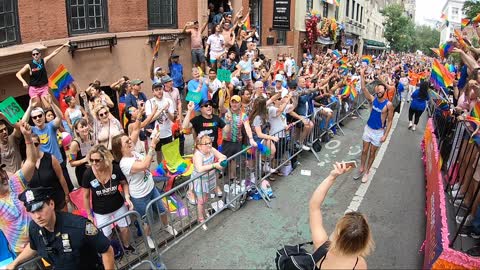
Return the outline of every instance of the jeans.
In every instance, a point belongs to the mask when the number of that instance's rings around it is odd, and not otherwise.
[[[144,197],[140,198],[136,198],[132,197],[130,198],[134,206],[135,211],[137,211],[142,217],[145,216],[148,203],[153,200],[160,197],[161,195],[157,188],[155,186],[150,193]],[[155,202],[157,208],[160,213],[164,213],[166,211],[162,201],[160,199]]]

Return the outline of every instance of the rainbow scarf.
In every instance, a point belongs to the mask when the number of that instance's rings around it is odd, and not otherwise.
[[[368,66],[369,65],[373,62],[373,59],[371,55],[365,55],[363,56],[362,57],[361,62],[365,62]]]
[[[461,19],[461,28],[462,30],[470,24],[470,19],[466,18],[462,18],[464,19]]]
[[[64,64],[60,64],[58,68],[56,70],[49,78],[49,86],[52,90],[56,98],[58,99],[61,91],[74,81],[73,77],[72,77],[68,71],[63,65]]]
[[[434,61],[432,65],[430,81],[437,89],[442,88],[446,88],[453,85],[453,81],[454,79],[451,73],[436,59],[434,59]]]

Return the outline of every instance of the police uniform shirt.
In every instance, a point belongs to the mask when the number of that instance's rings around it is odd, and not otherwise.
[[[56,223],[53,233],[39,226],[32,220],[29,227],[30,248],[37,251],[38,255],[45,259],[54,266],[55,269],[97,269],[102,263],[98,254],[106,253],[110,245],[108,238],[91,223],[88,219],[68,213],[56,212]]]

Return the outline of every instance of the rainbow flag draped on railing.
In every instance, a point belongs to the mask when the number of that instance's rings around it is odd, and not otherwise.
[[[58,68],[55,71],[49,78],[49,86],[52,90],[54,94],[57,99],[59,98],[59,93],[70,84],[73,83],[74,79],[73,78],[68,71],[63,65],[64,64],[60,64]]]
[[[452,86],[454,78],[453,77],[451,73],[447,70],[445,66],[440,63],[437,59],[434,59],[432,66],[431,72],[430,81],[437,89],[446,88],[450,86]]]

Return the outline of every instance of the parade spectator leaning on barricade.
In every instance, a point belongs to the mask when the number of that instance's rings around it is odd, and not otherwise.
[[[35,103],[42,104],[45,109],[50,107],[51,100],[47,99],[50,93],[49,92],[48,77],[46,69],[46,64],[64,48],[69,46],[69,42],[67,42],[42,59],[41,57],[41,53],[39,49],[32,49],[32,60],[16,73],[16,77],[22,82],[24,88],[28,89],[29,97],[34,100]],[[30,74],[30,80],[28,84],[23,77],[24,74]]]
[[[139,138],[141,120],[137,118],[136,122],[133,126],[132,132],[129,137],[125,134],[120,134],[113,137],[112,142],[113,147],[112,152],[116,161],[119,162],[120,167],[127,180],[129,186],[130,198],[136,211],[143,217],[146,213],[147,204],[152,200],[156,200],[155,206],[160,213],[162,223],[165,227],[164,229],[172,235],[178,234],[173,227],[168,224],[168,216],[162,201],[158,199],[161,195],[154,182],[150,169],[152,161],[156,153],[155,150],[156,146],[160,140],[160,133],[155,134],[150,143],[146,157],[134,151],[135,144]],[[155,248],[155,244],[151,237],[151,228],[145,222],[144,227],[148,242],[149,248]],[[144,106],[139,104],[139,113],[141,116],[144,112]]]
[[[55,210],[60,211],[67,212],[67,205],[70,201],[69,194],[69,189],[59,162],[52,154],[43,152],[39,149],[40,145],[40,140],[38,135],[34,134],[32,136],[32,141],[35,147],[37,160],[35,166],[35,170],[33,175],[27,185],[31,188],[44,187],[51,187],[53,192],[52,198],[55,203]]]
[[[27,122],[21,121],[17,124],[19,130],[25,140],[26,148],[26,158],[18,171],[6,171],[1,159],[0,162],[0,226],[14,252],[19,254],[29,242],[28,233],[28,226],[31,219],[25,208],[17,198],[25,189],[25,183],[31,180],[35,170],[35,164],[37,160],[36,151],[32,139],[32,131],[30,126]]]

